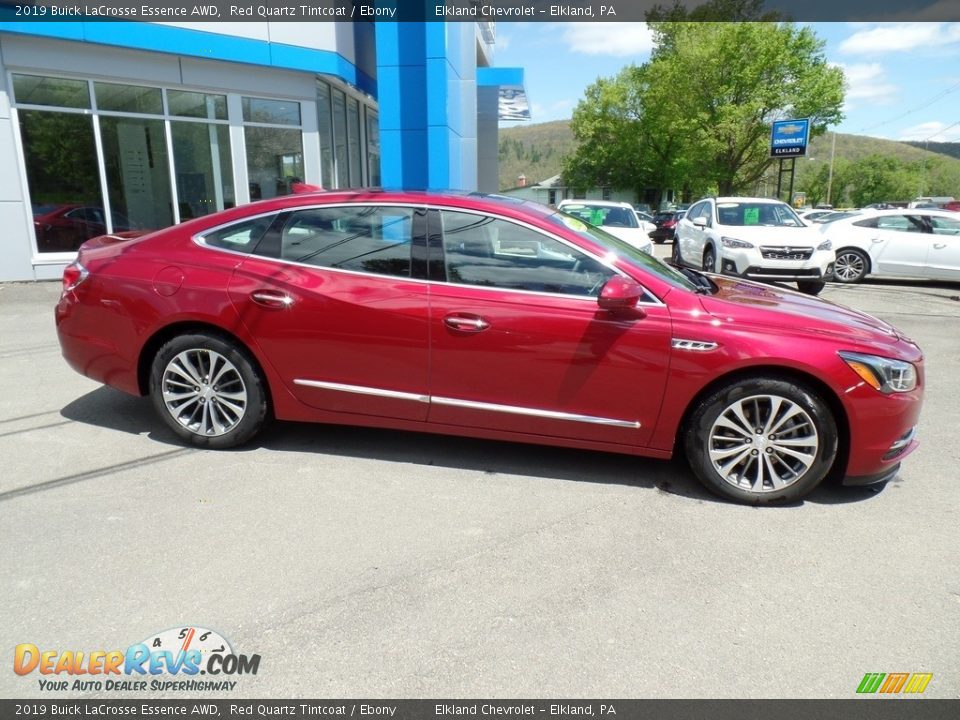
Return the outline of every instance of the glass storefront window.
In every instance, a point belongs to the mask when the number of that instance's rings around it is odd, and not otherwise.
[[[270,198],[292,193],[291,184],[303,181],[304,175],[302,140],[300,130],[248,126],[244,128],[250,196],[251,200]]]
[[[163,107],[161,89],[155,88],[95,82],[94,87],[98,110],[163,115]]]
[[[177,188],[179,214],[181,221],[203,216],[221,210],[236,206],[230,158],[229,128],[225,125],[188,122],[171,122],[171,128]]]
[[[368,185],[372,187],[379,187],[381,184],[380,165],[380,142],[378,118],[378,114],[368,107],[366,111],[367,149],[368,171]]]
[[[32,209],[37,248],[40,253],[76,251],[83,242],[106,232],[100,186],[92,118],[88,115],[29,110],[21,110],[18,115]]]
[[[335,187],[331,121],[331,107],[330,88],[325,82],[318,82],[317,100],[318,128],[321,157],[321,165],[322,183],[324,187]]]
[[[90,108],[90,102],[88,82],[84,80],[77,80],[14,74],[13,80],[15,99],[18,104],[23,104],[77,108]]]
[[[120,117],[101,117],[100,122],[104,159],[114,232],[159,229],[173,224],[172,197],[163,120]]]
[[[336,188],[349,188],[349,163],[347,151],[347,140],[345,110],[346,106],[344,93],[338,90],[333,90],[333,121],[336,174]]]
[[[299,125],[301,121],[300,112],[300,103],[293,101],[285,101],[271,100],[256,98],[242,97],[243,118],[245,122],[252,122],[268,124]]]
[[[361,174],[360,124],[359,103],[355,98],[348,98],[347,107],[349,164],[349,187],[359,187],[363,184]]]
[[[167,90],[169,113],[174,116],[223,120],[227,120],[227,103],[225,95],[209,94],[175,90]]]

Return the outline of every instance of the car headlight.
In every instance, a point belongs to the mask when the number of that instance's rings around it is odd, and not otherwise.
[[[830,240],[826,240],[816,247],[818,251],[823,251],[832,249],[832,243]]]
[[[734,238],[726,237],[720,237],[721,244],[725,247],[735,249],[750,249],[754,248],[754,244]]]
[[[862,379],[877,390],[886,394],[908,392],[914,390],[917,384],[917,375],[916,368],[909,362],[860,353],[841,351],[839,355],[850,368]]]

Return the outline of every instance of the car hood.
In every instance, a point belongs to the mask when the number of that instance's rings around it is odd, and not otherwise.
[[[631,228],[602,226],[602,230],[624,241],[637,248],[644,248],[649,246],[652,242],[646,230],[642,228]]]
[[[765,226],[718,226],[717,231],[719,235],[747,241],[755,245],[815,247],[824,240],[816,229],[809,227]]]
[[[763,326],[781,332],[793,330],[800,334],[813,334],[841,337],[847,342],[856,342],[879,349],[905,341],[914,344],[889,324],[868,314],[815,297],[774,286],[712,275],[711,279],[718,285],[718,291],[713,295],[701,297],[701,304],[706,311],[722,321],[738,325]]]

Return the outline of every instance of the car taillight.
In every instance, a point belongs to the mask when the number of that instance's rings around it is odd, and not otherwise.
[[[73,290],[79,286],[89,275],[89,271],[78,261],[74,261],[64,269],[62,281],[63,285],[63,292],[68,292]]]

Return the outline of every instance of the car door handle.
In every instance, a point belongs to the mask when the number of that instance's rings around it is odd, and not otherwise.
[[[286,294],[280,292],[265,290],[258,290],[251,293],[250,297],[257,304],[270,309],[285,309],[291,307],[294,301],[292,297]]]
[[[872,238],[871,241],[873,243],[881,243],[885,241],[885,238]]]
[[[947,243],[934,243],[933,246],[936,249],[943,249],[947,247]]]
[[[457,331],[474,333],[483,331],[490,327],[489,323],[481,317],[473,315],[450,314],[445,317],[443,321],[446,326]]]

